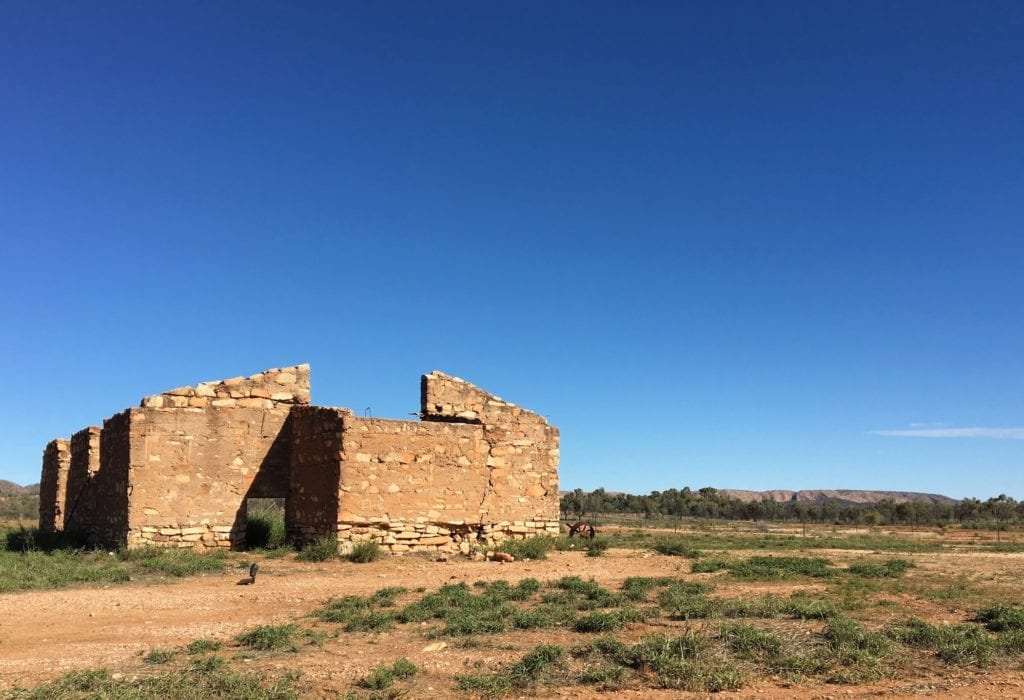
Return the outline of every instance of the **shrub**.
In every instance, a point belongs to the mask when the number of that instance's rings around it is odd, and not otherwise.
[[[314,562],[323,562],[332,559],[337,555],[338,547],[338,542],[336,537],[328,536],[317,539],[313,542],[306,545],[302,550],[297,553],[296,558],[301,561]]]
[[[609,547],[609,541],[605,538],[595,538],[585,545],[586,549],[586,555],[589,557],[599,557],[603,556]]]
[[[733,652],[744,658],[751,659],[760,659],[776,657],[782,650],[782,640],[776,635],[761,631],[749,625],[735,623],[722,626],[719,631],[719,636]]]
[[[865,578],[898,578],[909,568],[913,567],[913,562],[903,559],[890,559],[884,562],[872,561],[862,561],[851,564],[847,570],[850,573]]]
[[[396,679],[410,678],[418,672],[418,668],[411,662],[404,657],[397,660],[391,665],[380,665],[373,669],[369,675],[360,682],[361,685],[372,690],[384,690],[390,687]]]
[[[694,562],[691,567],[691,573],[713,573],[728,568],[729,561],[720,557],[705,559]]]
[[[243,646],[262,651],[273,651],[280,650],[297,651],[298,647],[293,640],[298,631],[297,625],[290,624],[288,625],[262,625],[237,635],[234,639]]]
[[[555,543],[555,538],[547,536],[538,536],[520,540],[507,540],[501,545],[500,550],[512,555],[518,560],[542,560],[547,558],[547,552],[553,548]]]
[[[60,549],[85,549],[86,541],[84,537],[76,533],[67,532],[44,532],[35,527],[27,527],[23,526],[7,531],[5,535],[5,550],[12,552],[25,552],[34,551],[49,552]]]
[[[823,663],[834,668],[827,680],[836,683],[858,683],[877,680],[889,673],[887,659],[890,649],[890,644],[884,636],[864,630],[859,624],[852,620],[840,618],[835,618],[828,623],[822,635],[825,641],[825,648],[822,655]]]
[[[216,651],[220,649],[222,645],[220,642],[208,639],[199,639],[191,642],[186,646],[187,653],[191,655]]]
[[[1002,604],[993,604],[979,610],[974,617],[975,621],[984,623],[987,629],[994,631],[1017,630],[1024,629],[1024,609],[1014,606]]]
[[[249,549],[263,548],[274,549],[284,546],[286,542],[286,534],[284,514],[278,511],[262,511],[248,514],[246,533],[246,544]]]
[[[941,634],[937,655],[943,661],[950,664],[984,666],[989,662],[995,650],[995,641],[981,629],[975,626],[960,624],[940,628]]]
[[[645,600],[649,592],[656,587],[663,587],[672,583],[673,579],[665,577],[660,578],[648,577],[629,577],[623,582],[622,589],[623,596],[629,600],[636,601]]]
[[[355,544],[353,548],[346,558],[353,563],[369,563],[378,560],[382,555],[382,551],[379,543],[375,540],[369,540]]]
[[[624,681],[626,674],[626,669],[622,666],[611,664],[604,664],[594,667],[587,667],[580,673],[579,683],[597,685],[608,688],[613,688]]]
[[[574,627],[575,631],[582,633],[597,633],[606,632],[618,629],[622,626],[623,622],[622,617],[616,613],[596,612],[577,619]]]
[[[672,556],[680,556],[693,559],[700,558],[700,551],[690,546],[684,538],[680,537],[662,537],[655,540],[652,548],[659,553]]]
[[[157,648],[152,650],[143,658],[144,662],[151,664],[164,664],[173,660],[175,654],[173,650],[164,648]]]

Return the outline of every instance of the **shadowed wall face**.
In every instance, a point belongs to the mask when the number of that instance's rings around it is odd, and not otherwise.
[[[306,365],[176,389],[143,399],[141,408],[132,410],[131,500],[129,510],[129,545],[158,544],[168,546],[243,547],[246,523],[245,501],[249,498],[284,498],[288,497],[291,450],[290,409],[310,401],[309,369]]]
[[[132,459],[130,473],[132,492],[129,514],[130,529],[129,544],[186,542],[212,546],[240,545],[244,542],[245,524],[244,500],[251,497],[286,497],[288,486],[288,450],[274,445],[285,438],[281,436],[288,417],[288,407],[273,409],[227,407],[223,408],[133,408],[132,425]]]
[[[43,532],[56,532],[64,529],[64,515],[68,473],[71,460],[70,446],[68,440],[59,438],[48,443],[44,451],[40,486],[39,529]]]
[[[286,504],[286,520],[289,538],[299,542],[310,542],[319,538],[334,536],[338,530],[338,508],[343,428],[343,419],[352,413],[346,409],[315,407],[294,407],[291,414],[291,462],[289,495]]]
[[[69,441],[70,455],[70,463],[66,486],[64,525],[66,531],[87,534],[92,532],[98,524],[96,520],[103,507],[97,499],[98,495],[95,477],[100,467],[100,455],[101,427],[90,427],[74,433]]]

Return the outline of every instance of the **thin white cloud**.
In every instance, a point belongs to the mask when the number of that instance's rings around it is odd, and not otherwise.
[[[872,434],[884,436],[929,438],[976,438],[1024,440],[1024,427],[979,427],[957,428],[948,427],[936,428],[915,428],[895,430],[879,430],[871,431]]]

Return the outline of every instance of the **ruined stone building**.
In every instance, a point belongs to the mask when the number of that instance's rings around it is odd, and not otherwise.
[[[65,439],[54,439],[44,449],[40,493],[40,530],[80,533],[99,546],[244,547],[248,499],[284,498],[287,533],[299,544],[334,535],[344,544],[375,538],[393,552],[416,550],[468,551],[474,543],[558,532],[558,431],[541,416],[495,397],[465,381],[436,371],[422,377],[420,421],[360,417],[348,409],[311,406],[308,364],[176,389],[144,398],[139,407],[127,409],[105,420],[102,428],[88,427]]]

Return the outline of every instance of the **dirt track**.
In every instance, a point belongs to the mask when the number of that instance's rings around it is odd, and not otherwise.
[[[628,575],[688,575],[689,561],[631,550],[614,550],[605,558],[587,558],[579,553],[551,553],[549,561],[502,564],[455,560],[444,563],[413,557],[393,558],[366,565],[337,562],[309,565],[282,558],[263,562],[257,585],[239,586],[242,570],[185,579],[105,587],[26,592],[0,595],[0,688],[29,687],[72,669],[103,667],[128,675],[147,672],[140,656],[155,647],[177,647],[204,636],[224,640],[256,624],[286,622],[302,618],[328,598],[346,594],[366,594],[387,586],[434,589],[451,582],[533,577],[545,581],[571,574],[595,578],[605,586],[616,586]],[[469,655],[490,664],[519,656],[521,649],[492,647],[470,653],[450,647],[432,653],[423,650],[429,642],[411,625],[383,635],[342,633],[322,647],[250,662],[255,668],[269,670],[302,668],[310,696],[332,696],[380,662],[406,655],[425,671],[413,697],[443,697],[451,694],[450,675],[464,671]],[[1024,697],[1024,667],[1015,662],[999,671],[922,668],[920,677],[855,687],[818,684],[787,688],[770,679],[718,697],[786,698],[863,697],[916,697],[927,696],[1001,698]],[[994,581],[1013,579],[1024,560],[1020,554],[922,554],[912,556],[923,575],[965,567]],[[680,691],[619,691],[600,693],[577,686],[542,691],[552,697],[681,697]],[[578,634],[547,631],[519,636],[526,645],[542,640],[569,646],[578,641]],[[956,608],[937,604],[933,610],[920,610],[930,618],[958,616]],[[831,552],[833,560],[864,553]]]

